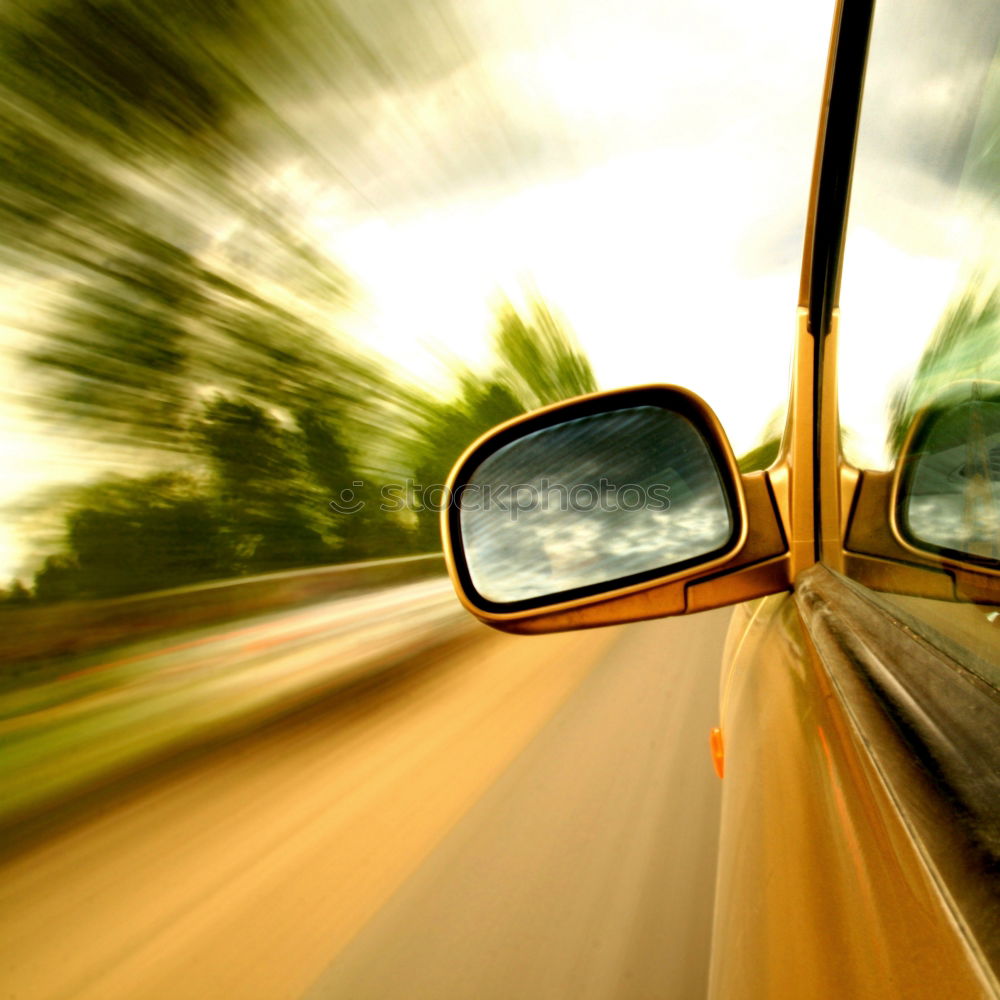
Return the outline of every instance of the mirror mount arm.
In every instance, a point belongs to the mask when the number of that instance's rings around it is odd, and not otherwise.
[[[787,535],[782,523],[779,500],[773,485],[771,470],[740,475],[746,503],[748,526],[747,538],[740,550],[726,563],[709,576],[691,581],[687,586],[686,613],[728,605],[791,589],[791,565]]]

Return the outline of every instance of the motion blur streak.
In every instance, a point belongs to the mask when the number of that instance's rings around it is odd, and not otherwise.
[[[498,294],[502,277],[488,268],[474,323],[459,329],[460,341],[493,340],[492,356],[475,374],[444,359],[431,367],[447,387],[423,385],[411,362],[414,346],[449,308],[465,279],[438,262],[432,288],[400,288],[412,268],[397,269],[392,303],[409,302],[406,321],[386,334],[375,294],[355,276],[348,235],[386,228],[376,256],[390,260],[398,251],[389,220],[423,215],[428,205],[515,183],[512,134],[558,158],[572,157],[544,123],[519,121],[520,104],[504,114],[469,33],[486,12],[479,4],[471,20],[447,3],[313,0],[304,3],[41,0],[0,7],[0,360],[18,371],[0,390],[0,429],[9,472],[0,485],[0,580],[0,606],[122,596],[222,579],[438,549],[436,510],[406,502],[386,505],[379,486],[412,482],[425,489],[441,483],[466,443],[493,424],[536,406],[597,388],[590,364],[558,317],[537,295],[517,309]],[[419,254],[435,260],[443,240]]]
[[[170,753],[238,731],[340,686],[355,682],[470,633],[474,624],[463,615],[446,580],[437,579],[346,597],[255,619],[169,640],[164,646],[149,642],[138,652],[119,651],[111,662],[87,666],[46,682],[0,695],[0,791],[0,821],[11,821]]]
[[[369,997],[476,997],[699,996],[704,988],[716,848],[718,790],[703,743],[714,717],[717,668],[728,612],[714,612],[694,618],[524,640],[485,633],[467,648],[424,659],[418,669],[384,673],[379,683],[347,691],[153,778],[146,786],[107,797],[104,811],[7,859],[0,870],[0,959],[6,996],[21,998],[198,998]]]

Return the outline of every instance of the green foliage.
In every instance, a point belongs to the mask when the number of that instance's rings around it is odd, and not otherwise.
[[[160,245],[158,254],[123,254],[107,264],[107,277],[87,283],[56,320],[54,334],[30,357],[45,379],[46,393],[57,411],[76,421],[99,426],[107,435],[134,441],[139,438],[177,447],[177,431],[182,427],[190,401],[188,317],[197,306],[199,291],[185,278],[186,262],[179,251]]]
[[[941,318],[924,351],[911,378],[897,387],[889,402],[888,444],[891,456],[898,457],[913,419],[919,411],[934,403],[940,404],[954,383],[976,379],[1000,380],[1000,287],[985,291],[978,280],[973,280],[961,293]]]
[[[285,421],[252,401],[219,396],[206,405],[187,433],[206,468],[203,476],[170,472],[137,478],[109,477],[79,492],[66,513],[64,551],[48,557],[34,579],[35,599],[45,602],[78,598],[105,598],[235,576],[418,551],[418,539],[411,528],[380,510],[377,490],[357,491],[365,506],[355,513],[337,513],[328,503],[363,477],[342,437],[353,426],[307,410]],[[12,589],[6,603],[15,603],[18,596]],[[435,537],[426,547],[433,549],[439,544]]]
[[[66,518],[66,553],[49,557],[35,579],[36,598],[43,601],[85,597],[109,597],[175,586],[226,575],[233,563],[231,550],[227,550],[214,498],[192,477],[170,473],[141,479],[109,478],[87,489]]]
[[[13,607],[23,606],[31,602],[32,598],[32,594],[19,579],[13,579],[6,590],[0,590],[0,606]]]
[[[362,399],[382,377],[374,365],[361,365],[334,342],[328,329],[315,326],[316,308],[341,308],[351,295],[351,284],[339,267],[302,232],[297,214],[261,182],[273,155],[290,156],[305,147],[242,78],[248,53],[274,44],[270,30],[285,16],[283,4],[246,2],[157,4],[144,0],[50,0],[0,11],[0,96],[6,108],[0,123],[0,222],[7,237],[0,252],[7,268],[49,279],[59,306],[31,331],[40,343],[31,356],[43,378],[39,394],[47,417],[59,417],[100,437],[150,448],[184,449],[180,434],[211,391],[236,392],[283,405],[307,395],[312,406],[325,393]],[[217,246],[220,227],[229,233],[222,248]],[[263,372],[270,384],[256,388]]]
[[[738,458],[738,466],[741,473],[748,473],[768,468],[776,459],[780,450],[781,438],[779,436],[770,438]]]
[[[445,4],[428,7],[424,0],[374,0],[358,8],[266,1],[17,0],[0,11],[0,227],[5,233],[0,262],[9,276],[29,278],[42,295],[28,334],[32,397],[52,429],[71,428],[77,439],[127,450],[135,474],[102,478],[85,488],[52,489],[50,506],[64,517],[63,550],[49,554],[34,580],[34,596],[39,601],[108,597],[251,573],[438,548],[436,518],[381,509],[372,455],[402,455],[401,472],[438,484],[470,439],[522,411],[596,388],[588,362],[544,305],[537,302],[526,320],[507,305],[497,316],[496,367],[484,380],[462,374],[456,399],[441,403],[394,384],[384,367],[350,349],[336,333],[341,311],[353,304],[354,285],[312,232],[294,198],[272,182],[288,165],[301,162],[341,189],[345,179],[271,101],[312,95],[318,78],[331,93],[361,95],[439,77],[469,58]],[[339,512],[329,502],[351,491],[365,505],[355,513]],[[18,582],[2,598],[12,605],[30,598]],[[330,134],[354,142],[347,125],[331,122]]]
[[[22,17],[4,33],[5,83],[30,96],[38,110],[66,116],[85,137],[96,140],[122,154],[167,142],[177,153],[188,148],[188,141],[222,128],[232,102],[233,84],[176,31],[167,7],[152,12],[139,3],[74,1],[38,6],[33,17]]]
[[[529,320],[523,319],[508,301],[498,308],[493,342],[498,361],[486,378],[460,371],[458,397],[446,402],[426,400],[417,420],[409,450],[410,461],[418,485],[426,489],[444,483],[454,463],[474,440],[498,424],[533,409],[597,390],[597,383],[589,363],[577,346],[571,332],[557,320],[542,301],[533,302]],[[428,508],[418,511],[418,537],[425,546],[438,545],[438,512]]]
[[[92,387],[88,398],[63,389],[63,401],[76,403],[98,422],[173,444],[203,470],[199,476],[170,472],[131,479],[109,478],[84,491],[66,511],[65,550],[48,558],[34,581],[38,601],[116,596],[222,577],[436,549],[439,544],[436,510],[417,506],[415,524],[401,511],[383,509],[381,492],[356,456],[367,437],[354,385],[373,385],[367,405],[375,406],[392,392],[359,363],[344,366],[292,325],[280,339],[263,327],[238,340],[243,349],[239,364],[219,354],[213,376],[234,389],[200,404],[191,371],[209,363],[184,324],[205,298],[180,282],[172,283],[166,265],[162,283],[139,271],[120,275],[130,292],[131,324],[93,289],[76,304],[74,335],[61,340],[62,355],[36,357],[37,364],[56,369],[68,382]],[[425,488],[443,483],[455,459],[478,435],[534,406],[596,388],[591,371],[567,333],[539,305],[533,315],[545,319],[539,334],[540,352],[530,347],[537,330],[504,310],[498,318],[498,362],[486,379],[460,372],[458,397],[448,401],[406,399],[403,411],[413,416],[396,427],[409,472]],[[363,505],[355,512],[340,512],[328,503],[350,491]],[[535,370],[538,364],[553,366],[553,373]],[[252,383],[254,355],[260,363]]]
[[[277,309],[250,313],[256,328],[233,326],[231,353],[206,351],[204,341],[188,332],[196,314],[224,330],[220,317],[240,317],[231,304],[251,300],[250,293],[218,285],[215,300],[174,275],[190,276],[198,266],[179,255],[159,259],[162,271],[122,268],[115,278],[131,309],[118,309],[93,287],[74,304],[58,354],[38,355],[35,361],[63,378],[60,400],[78,407],[93,423],[120,430],[127,440],[154,442],[188,455],[201,474],[162,473],[130,479],[108,478],[85,490],[67,509],[64,551],[50,556],[34,579],[38,601],[109,597],[224,577],[436,549],[439,544],[436,510],[417,507],[416,514],[384,509],[379,488],[357,456],[370,438],[367,421],[376,421],[394,390],[361,361],[346,361]],[[396,434],[417,483],[426,487],[442,484],[456,458],[478,435],[532,407],[596,388],[589,365],[548,311],[537,305],[533,314],[546,324],[536,329],[505,308],[498,317],[498,362],[486,379],[460,372],[458,396],[444,403],[398,391]],[[340,512],[328,502],[349,492],[364,504],[355,512]],[[210,380],[229,389],[198,402]],[[535,365],[552,365],[552,373],[536,370]],[[541,350],[531,348],[537,333]],[[274,316],[273,330],[263,320]]]
[[[597,382],[587,358],[575,345],[571,337],[543,302],[536,301],[532,304],[530,321],[525,321],[510,303],[505,303],[498,312],[495,349],[500,361],[499,379],[508,385],[512,394],[530,410],[597,390]]]
[[[787,406],[783,403],[771,415],[758,437],[758,444],[748,452],[738,458],[738,467],[743,474],[768,468],[776,459],[780,449],[782,434],[787,414]]]
[[[460,393],[457,399],[443,403],[428,401],[423,419],[416,428],[411,448],[412,464],[416,485],[426,491],[444,484],[454,463],[474,440],[495,426],[524,412],[527,407],[497,378],[481,380],[467,374],[462,376]],[[438,512],[429,506],[418,507],[417,547],[432,551],[440,546]]]

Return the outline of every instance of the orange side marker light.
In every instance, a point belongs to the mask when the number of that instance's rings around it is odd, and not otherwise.
[[[724,775],[724,749],[721,728],[717,727],[713,727],[710,732],[710,745],[713,767],[718,777],[722,779]]]

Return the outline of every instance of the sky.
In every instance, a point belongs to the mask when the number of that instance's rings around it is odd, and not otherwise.
[[[833,3],[794,0],[747,4],[738,0],[463,0],[459,3],[376,0],[344,6],[378,66],[339,74],[337,60],[352,59],[305,19],[274,28],[273,59],[242,67],[255,89],[288,125],[307,138],[316,155],[275,153],[262,161],[263,183],[283,198],[313,239],[353,277],[359,294],[336,326],[395,365],[403,377],[448,393],[451,360],[482,368],[488,361],[492,308],[503,294],[516,303],[538,294],[575,332],[603,388],[664,381],[694,389],[715,409],[738,455],[758,443],[761,430],[786,399],[805,218]],[[842,413],[855,434],[859,462],[884,464],[885,401],[896,380],[913,365],[969,262],[968,246],[996,229],[993,196],[980,189],[959,206],[951,196],[963,162],[956,154],[973,120],[956,120],[956,99],[981,85],[996,46],[996,5],[971,0],[976,16],[955,19],[941,3],[909,3],[901,16],[881,3],[860,153],[843,293]],[[78,442],[57,439],[17,401],[30,388],[14,366],[0,418],[4,468],[0,505],[43,484],[85,477],[128,456],[82,454]],[[21,343],[47,290],[22,283],[0,282],[0,320],[9,347]],[[0,578],[20,567],[26,548],[15,527],[0,530]],[[226,242],[228,221],[216,218],[216,243]],[[323,13],[324,4],[287,9]]]
[[[723,420],[738,452],[748,449],[786,393],[805,214],[831,13],[825,4],[771,4],[750,13],[740,4],[586,3],[500,5],[473,1],[460,7],[477,58],[424,88],[371,97],[372,118],[420,124],[414,131],[387,129],[365,139],[369,157],[378,164],[397,155],[413,173],[358,184],[382,210],[323,221],[333,253],[356,274],[371,303],[358,334],[432,383],[441,372],[440,357],[453,354],[472,363],[483,360],[492,302],[500,292],[516,299],[531,291],[541,295],[575,330],[604,388],[654,381],[684,384],[705,396]],[[484,104],[492,107],[493,128],[482,127]]]
[[[824,3],[620,3],[575,2],[509,5],[472,0],[459,8],[476,57],[423,87],[377,93],[369,99],[376,128],[363,141],[368,161],[381,164],[395,157],[407,167],[389,177],[358,172],[358,186],[381,210],[314,215],[336,256],[347,262],[370,297],[357,334],[430,384],[442,376],[441,357],[483,360],[492,298],[535,290],[565,317],[591,359],[603,389],[654,381],[682,384],[700,393],[718,413],[737,455],[758,444],[761,430],[786,397],[808,193],[832,10]],[[849,430],[850,457],[864,467],[886,467],[887,401],[916,364],[940,316],[973,273],[991,273],[997,259],[997,183],[969,183],[966,160],[973,131],[996,129],[998,8],[986,0],[966,0],[966,17],[937,1],[885,3],[877,11],[846,255],[841,332],[842,420]]]
[[[718,412],[738,452],[748,449],[786,394],[804,218],[832,7],[825,3],[715,3],[465,0],[455,6],[380,2],[342,5],[385,71],[337,71],[334,58],[353,59],[313,26],[292,20],[275,29],[274,59],[242,67],[245,77],[275,112],[310,143],[315,156],[262,156],[263,183],[355,281],[358,299],[335,323],[363,346],[388,358],[406,377],[446,394],[455,359],[482,369],[488,360],[493,308],[501,295],[517,303],[536,293],[576,332],[603,388],[650,382],[680,383],[702,394]],[[93,477],[107,467],[127,468],[129,457],[60,437],[22,402],[31,391],[29,373],[14,363],[1,419],[4,469],[0,504],[14,502],[39,486]],[[48,289],[16,281],[0,286],[0,313],[8,349],[28,343],[30,330],[45,313]],[[10,521],[0,536],[0,576],[17,570],[26,553],[22,527]],[[408,44],[405,16],[409,16],[431,45]],[[225,242],[231,224],[222,216],[215,220],[217,242]],[[449,29],[432,23],[435,11],[452,12]]]

